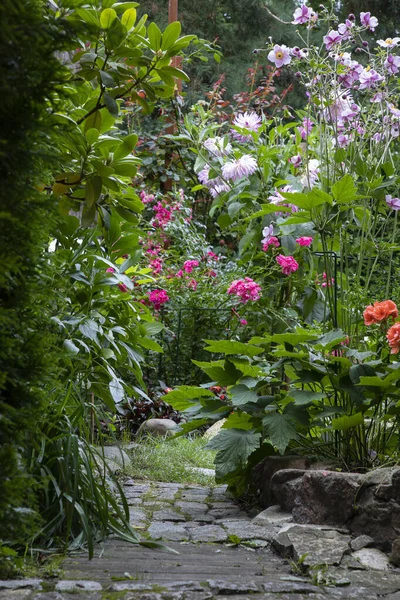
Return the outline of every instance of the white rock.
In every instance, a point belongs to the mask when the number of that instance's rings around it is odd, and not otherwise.
[[[219,432],[222,427],[226,421],[226,419],[221,419],[213,424],[204,434],[202,437],[208,441],[214,438]]]
[[[179,425],[170,419],[149,419],[141,424],[137,432],[137,438],[139,438],[146,433],[156,436],[167,436],[174,435],[179,429]]]
[[[389,569],[389,560],[388,556],[378,549],[374,548],[363,548],[352,553],[351,556],[355,558],[364,566],[372,570],[378,570],[380,571]]]

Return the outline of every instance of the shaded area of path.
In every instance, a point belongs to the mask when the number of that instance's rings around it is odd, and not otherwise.
[[[293,575],[290,564],[275,554],[269,545],[279,529],[279,524],[255,525],[248,514],[226,496],[224,486],[209,488],[200,486],[165,483],[136,483],[127,480],[125,487],[133,525],[145,536],[160,540],[179,553],[163,552],[129,544],[111,537],[96,547],[94,560],[89,561],[83,553],[68,557],[63,564],[64,573],[62,581],[52,583],[35,580],[12,583],[0,582],[0,600],[205,600],[220,599],[229,596],[237,600],[314,600],[342,598],[400,600],[400,576],[398,572],[354,571],[350,577],[343,569],[331,567],[326,571],[325,585],[315,586],[310,578]]]

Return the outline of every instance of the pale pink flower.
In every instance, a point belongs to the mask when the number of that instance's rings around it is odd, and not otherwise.
[[[308,247],[312,244],[313,240],[313,238],[311,237],[303,236],[301,237],[296,239],[296,244],[297,242],[300,246],[304,246]]]
[[[255,158],[250,155],[246,154],[236,160],[230,161],[224,164],[222,168],[222,174],[225,179],[234,181],[243,177],[246,177],[254,173],[257,168],[257,162]]]
[[[281,68],[282,66],[290,64],[291,60],[290,54],[290,50],[287,46],[282,44],[283,45],[275,45],[273,49],[269,52],[268,56],[268,60],[274,63],[277,68]]]
[[[372,16],[370,12],[361,12],[360,15],[360,20],[362,25],[364,26],[372,32],[374,32],[375,29],[378,25],[378,20],[376,17]]]
[[[359,90],[373,88],[376,84],[384,80],[384,77],[382,76],[373,69],[369,69],[367,66],[361,73],[359,78],[360,82]]]
[[[261,126],[262,120],[260,116],[256,112],[252,111],[247,111],[244,113],[240,113],[236,115],[232,123],[237,127],[248,130],[248,131],[257,132]],[[239,133],[235,130],[231,128],[231,133],[235,139],[241,142],[245,142],[253,140],[251,134],[247,135],[243,135]]]
[[[298,129],[303,140],[306,139],[311,132],[312,130],[313,124],[310,119],[306,118],[303,119],[303,124]]]
[[[395,211],[400,210],[400,198],[393,197],[390,195],[386,195],[385,198],[387,205]]]
[[[385,40],[379,40],[378,39],[377,44],[384,48],[389,49],[391,49],[399,44],[400,40],[399,36],[394,38],[388,38]]]
[[[342,37],[343,40],[347,40],[349,39],[351,35],[351,31],[354,26],[354,23],[348,19],[346,19],[345,23],[342,23],[338,25],[338,32]]]
[[[212,154],[219,157],[229,154],[232,150],[232,145],[228,142],[222,137],[217,136],[217,137],[207,139],[204,143],[204,147]]]
[[[246,303],[249,301],[257,301],[260,297],[261,287],[249,277],[245,277],[245,279],[240,280],[236,280],[232,282],[227,291],[228,295],[235,295],[239,298],[241,303]]]
[[[289,275],[294,272],[298,270],[299,266],[297,262],[292,256],[278,255],[276,258],[277,263],[282,267],[282,273],[286,275]]]

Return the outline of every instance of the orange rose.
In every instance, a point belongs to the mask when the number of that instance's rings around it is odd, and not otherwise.
[[[379,323],[387,319],[391,316],[395,318],[398,316],[398,310],[396,304],[390,300],[386,300],[381,302],[375,302],[373,306],[367,306],[363,314],[364,316],[364,323],[368,326],[375,323]]]
[[[386,336],[388,340],[389,344],[391,348],[391,354],[397,354],[400,350],[400,322],[397,322],[389,329]]]

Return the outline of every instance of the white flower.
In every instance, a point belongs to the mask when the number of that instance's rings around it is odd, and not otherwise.
[[[238,159],[227,162],[222,168],[222,174],[225,179],[234,181],[243,177],[246,177],[254,173],[257,168],[257,162],[253,156],[249,155],[244,155]]]
[[[220,157],[230,153],[232,151],[232,147],[230,143],[226,141],[226,139],[222,137],[217,136],[217,137],[207,139],[204,143],[204,147],[212,154]]]
[[[388,38],[385,40],[379,40],[378,39],[377,44],[384,48],[388,48],[390,49],[396,46],[397,46],[400,41],[400,38],[398,37],[394,37],[396,38]]]

